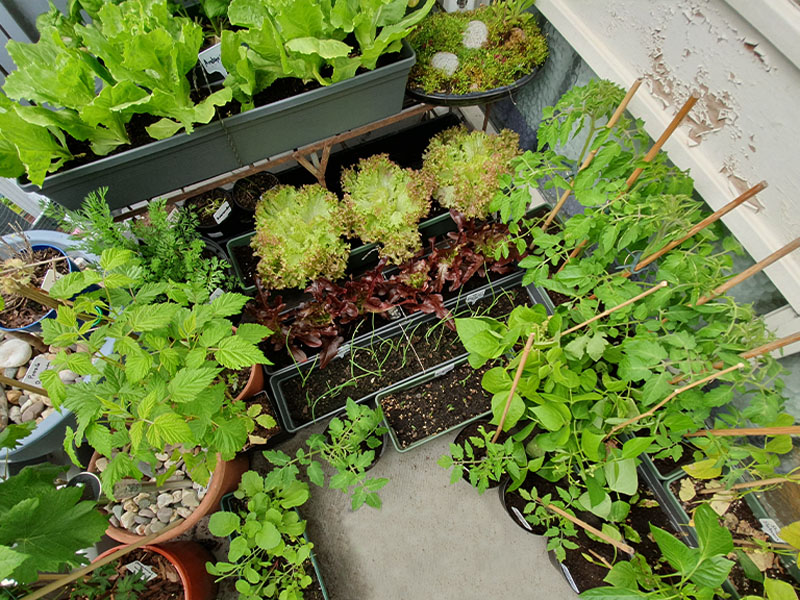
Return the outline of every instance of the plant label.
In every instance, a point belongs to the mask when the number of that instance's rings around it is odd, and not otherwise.
[[[180,213],[179,213],[179,208],[175,207],[170,211],[167,216],[167,221],[173,223],[177,222]]]
[[[125,565],[125,569],[132,573],[141,575],[144,579],[148,582],[157,577],[157,575],[153,568],[137,560]]]
[[[221,61],[221,46],[219,43],[199,53],[199,58],[204,70],[209,74],[219,73],[223,77],[227,77],[228,74]]]
[[[48,369],[50,365],[50,361],[44,354],[40,354],[32,360],[22,380],[23,383],[38,387],[43,387],[39,376],[44,371]]]
[[[512,511],[516,517],[520,525],[529,531],[532,531],[532,527],[516,507],[511,507]]]
[[[215,223],[219,224],[223,222],[228,216],[231,212],[231,206],[229,202],[225,200],[215,212],[213,216]]]
[[[774,542],[779,543],[788,543],[781,538],[779,534],[780,528],[774,520],[770,518],[760,518],[759,520],[761,524],[762,531],[770,537]]]
[[[467,295],[465,298],[466,304],[473,304],[484,297],[485,293],[485,290],[481,290]]]
[[[209,303],[213,302],[215,300],[223,294],[225,292],[220,288],[216,288],[211,294],[209,297]]]
[[[49,292],[56,280],[60,279],[63,275],[52,268],[48,269],[41,284],[40,288],[45,292]]]
[[[456,365],[454,364],[450,364],[440,368],[440,369],[434,372],[434,377],[440,377],[448,373],[454,369]]]
[[[343,357],[348,354],[350,346],[349,344],[345,344],[343,345],[338,348],[336,356],[337,359],[341,359]]]

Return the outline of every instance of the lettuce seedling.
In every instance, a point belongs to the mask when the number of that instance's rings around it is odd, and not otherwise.
[[[382,245],[381,256],[394,264],[399,264],[415,255],[422,247],[418,226],[419,221],[428,214],[433,183],[428,174],[401,168],[390,160],[386,153],[362,159],[355,167],[345,170],[342,175],[342,187],[344,191],[345,216],[352,233],[367,243],[378,243]]]
[[[457,210],[467,218],[483,218],[488,214],[490,202],[502,188],[501,177],[512,174],[508,163],[519,154],[519,135],[509,130],[503,130],[499,135],[494,136],[478,131],[469,131],[462,125],[441,132],[432,139],[424,155],[423,171],[429,174],[435,181],[434,198],[445,207]]]
[[[323,277],[335,279],[343,275],[349,253],[349,245],[341,238],[347,231],[341,205],[334,194],[315,184],[297,189],[291,186],[278,186],[265,192],[255,210],[256,232],[251,242],[254,252],[260,258],[258,273],[266,289],[279,289],[303,286],[308,280]]]

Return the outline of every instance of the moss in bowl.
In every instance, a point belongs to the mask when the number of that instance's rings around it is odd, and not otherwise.
[[[495,3],[475,10],[453,13],[442,12],[429,15],[408,39],[417,54],[417,62],[411,71],[408,88],[420,90],[427,94],[443,94],[460,95],[491,90],[512,84],[543,63],[547,55],[547,43],[534,20],[533,15],[523,10],[533,3],[526,0],[511,0]],[[486,41],[479,47],[469,47],[465,45],[465,37],[471,37],[470,33],[464,34],[475,27],[470,22],[481,21],[488,31]],[[432,66],[432,58],[438,53],[450,53],[458,58],[458,66],[452,74]]]

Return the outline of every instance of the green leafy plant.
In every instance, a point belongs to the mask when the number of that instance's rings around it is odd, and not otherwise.
[[[226,274],[229,264],[215,256],[208,258],[203,255],[206,247],[197,230],[197,217],[184,209],[175,209],[175,214],[168,213],[165,199],[150,202],[146,218],[115,221],[106,201],[108,188],[101,188],[87,196],[80,210],[71,211],[52,203],[47,208],[47,215],[59,221],[63,229],[73,232],[71,236],[79,241],[79,248],[99,256],[105,249],[113,247],[127,249],[139,258],[142,271],[142,280],[146,283],[164,281],[186,282],[202,286],[212,293],[217,287],[228,288],[233,287]]]
[[[114,564],[107,564],[96,569],[84,578],[78,579],[70,590],[69,595],[69,600],[136,600],[146,590],[146,582],[142,573],[129,573],[119,576]]]
[[[711,598],[715,592],[719,592],[734,563],[725,556],[734,550],[731,533],[722,525],[711,507],[703,503],[694,513],[694,522],[699,541],[698,548],[691,548],[666,531],[651,524],[650,530],[666,562],[673,570],[665,574],[654,573],[653,568],[642,555],[637,555],[631,560],[616,563],[604,579],[610,586],[595,588],[584,592],[579,596],[584,599],[614,598],[701,599]]]
[[[492,442],[493,430],[487,431],[481,424],[478,436],[471,436],[461,445],[450,443],[450,455],[442,455],[437,463],[443,468],[451,470],[451,483],[457,482],[466,472],[470,483],[481,494],[487,490],[492,482],[499,482],[502,476],[507,473],[516,481],[522,480],[528,467],[528,463],[523,442],[533,428],[532,424],[527,429],[507,438],[502,442]]]
[[[313,546],[304,536],[306,524],[295,509],[305,503],[309,496],[308,485],[296,480],[286,482],[269,474],[266,478],[253,471],[247,471],[233,495],[241,506],[232,510],[214,513],[209,522],[209,530],[218,537],[232,536],[227,561],[206,564],[207,571],[221,579],[237,577],[235,586],[241,600],[254,600],[262,598],[279,598],[283,600],[303,600],[303,590],[312,584],[310,556]]]
[[[56,487],[54,480],[65,469],[52,465],[26,466],[16,475],[0,481],[0,515],[3,525],[0,529],[0,579],[12,579],[21,585],[33,583],[37,578],[39,572],[54,571],[83,564],[86,560],[76,552],[99,541],[107,526],[107,520],[95,508],[95,502],[81,501],[81,489],[76,487]],[[4,445],[9,446],[7,438]]]
[[[435,0],[427,0],[424,6],[406,15],[407,0],[341,0],[321,4],[312,0],[277,0],[268,4],[252,0],[233,0],[228,10],[229,22],[240,29],[236,31],[224,31],[222,37],[222,62],[229,74],[225,84],[234,92],[234,97],[248,107],[253,107],[253,97],[280,77],[293,77],[326,85],[353,77],[358,68],[374,69],[380,56],[400,50],[402,40],[433,6]],[[355,37],[356,45],[352,45],[347,36]]]
[[[325,486],[325,477],[320,458],[337,472],[329,479],[328,486],[351,496],[351,508],[356,510],[365,504],[374,508],[381,508],[381,501],[377,492],[389,482],[388,478],[371,478],[366,476],[366,471],[375,461],[375,451],[382,443],[381,436],[388,430],[382,425],[383,415],[379,406],[372,410],[369,406],[357,404],[348,397],[345,417],[331,419],[326,434],[312,434],[307,441],[308,450],[298,449],[294,459],[282,451],[270,450],[263,452],[266,459],[277,468],[269,475],[291,482],[297,475],[300,467],[304,467],[309,481],[320,487]]]
[[[494,136],[478,131],[468,131],[463,125],[438,133],[431,141],[424,155],[423,171],[429,174],[435,183],[433,196],[441,205],[458,211],[468,218],[484,218],[488,213],[490,204],[495,194],[501,191],[502,176],[509,173],[509,161],[519,154],[519,136],[510,130],[503,130],[499,135]]]
[[[430,208],[430,198],[432,183],[426,174],[401,168],[391,161],[386,153],[362,159],[354,168],[345,170],[342,175],[342,187],[344,191],[344,210],[351,232],[367,243],[377,242],[382,245],[381,255],[394,264],[399,264],[410,258],[421,249],[421,240],[417,226],[420,220],[427,215]]]
[[[142,284],[138,277],[142,270],[128,250],[110,249],[101,254],[100,271],[88,270],[72,273],[56,281],[50,292],[51,298],[64,300],[80,294],[72,303],[59,306],[56,318],[43,325],[44,342],[64,349],[76,343],[86,349],[68,354],[61,350],[40,378],[55,406],[63,406],[76,413],[77,429],[67,428],[64,447],[77,465],[72,443],[84,438],[110,462],[100,476],[107,491],[123,477],[142,478],[139,461],[155,466],[155,454],[177,444],[173,459],[183,458],[192,479],[205,484],[218,459],[230,460],[244,445],[254,425],[242,402],[235,402],[220,376],[225,368],[237,370],[268,362],[256,345],[271,332],[261,325],[243,324],[234,332],[228,317],[239,313],[248,299],[244,295],[224,293],[208,304],[208,291],[196,286],[163,282]],[[91,379],[65,386],[57,374],[65,368]],[[112,353],[105,355],[99,352],[108,337],[115,340]],[[172,475],[169,470],[158,482]],[[155,300],[166,294],[167,301]]]
[[[345,269],[349,246],[341,237],[347,230],[345,218],[337,197],[317,184],[296,188],[284,185],[275,187],[265,192],[255,210],[256,232],[251,242],[254,252],[259,257],[258,272],[266,289],[277,289],[303,286],[308,280],[323,277],[334,279],[341,277]]]

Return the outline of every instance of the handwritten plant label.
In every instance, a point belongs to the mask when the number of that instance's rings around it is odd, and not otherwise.
[[[40,378],[40,374],[44,371],[48,369],[50,365],[50,361],[44,354],[40,354],[33,359],[24,376],[21,382],[38,387],[43,387]]]
[[[774,520],[770,518],[760,518],[759,520],[761,524],[762,531],[768,535],[774,542],[779,543],[787,543],[780,536],[780,528]]]
[[[221,61],[221,44],[218,43],[199,53],[199,59],[205,71],[209,74],[218,73],[226,78],[228,74]]]
[[[215,300],[225,292],[220,288],[216,288],[211,294],[209,297],[209,303],[213,302]]]
[[[41,289],[46,292],[49,292],[56,280],[60,279],[64,275],[51,268],[47,270],[40,286]]]
[[[215,212],[213,216],[215,223],[219,224],[223,222],[227,218],[231,211],[231,206],[229,202],[225,201]]]
[[[474,292],[466,296],[465,300],[467,304],[473,304],[479,300],[482,299],[485,294],[484,290]]]
[[[125,569],[132,573],[136,574],[140,574],[147,583],[158,576],[157,575],[153,568],[137,560],[125,565]]]

